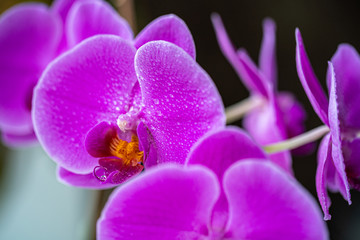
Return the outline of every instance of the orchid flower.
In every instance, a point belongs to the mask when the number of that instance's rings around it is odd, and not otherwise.
[[[235,50],[227,34],[224,26],[219,15],[213,14],[212,20],[220,47],[223,53],[236,71],[243,83],[250,91],[252,103],[261,103],[253,105],[246,114],[243,123],[245,128],[254,139],[262,146],[282,141],[300,134],[305,130],[304,122],[306,117],[306,113],[300,103],[298,103],[292,94],[287,92],[280,92],[276,91],[277,81],[276,56],[275,49],[275,34],[276,26],[272,19],[266,19],[263,23],[263,38],[260,53],[258,68],[244,49]],[[290,151],[283,151],[269,155],[270,159],[290,173],[292,173],[291,156]],[[307,152],[312,149],[310,144],[299,150]],[[228,120],[232,118],[230,111],[227,111]],[[238,114],[238,109],[236,106],[235,111],[236,118]]]
[[[118,184],[147,168],[160,163],[169,162],[184,163],[191,146],[205,133],[225,125],[224,108],[219,94],[210,77],[194,60],[195,52],[192,37],[185,24],[178,18],[171,14],[157,19],[142,31],[133,42],[112,35],[100,35],[87,39],[51,63],[45,71],[35,90],[33,115],[36,134],[45,150],[59,166],[58,174],[60,181],[75,186],[91,188],[107,188]],[[162,39],[167,41],[150,41]]]
[[[332,191],[339,191],[347,201],[351,205],[350,187],[360,191],[360,155],[359,151],[360,143],[359,135],[360,123],[360,110],[357,103],[360,101],[357,89],[360,90],[360,57],[356,50],[349,44],[341,44],[329,63],[327,78],[327,83],[329,91],[329,100],[326,96],[316,76],[313,71],[304,46],[300,31],[297,28],[296,33],[297,48],[296,46],[296,58],[298,74],[305,91],[316,113],[330,131],[323,139],[320,145],[318,155],[318,165],[316,179],[316,184],[319,200],[325,215],[323,219],[327,220],[331,219],[329,212],[329,208],[331,203],[326,189],[328,188]]]
[[[104,208],[97,225],[97,240],[115,239],[217,239],[312,239],[317,240],[328,239],[328,232],[325,224],[321,217],[321,212],[312,196],[294,179],[268,160],[260,148],[242,131],[234,127],[216,131],[208,134],[195,144],[187,160],[187,166],[173,165],[164,165],[154,168],[124,184],[113,192]]]
[[[71,48],[86,38],[100,33],[114,34],[126,39],[131,40],[133,36],[127,22],[123,19],[105,1],[79,0],[58,0],[50,7],[40,3],[25,3],[16,5],[1,15],[0,20],[0,63],[2,67],[0,71],[0,127],[3,141],[6,145],[16,147],[28,145],[36,142],[31,116],[33,89],[48,63],[61,53]]]

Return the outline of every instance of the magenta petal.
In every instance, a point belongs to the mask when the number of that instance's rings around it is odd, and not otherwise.
[[[55,57],[62,32],[60,19],[51,13],[46,5],[39,3],[26,3],[17,5],[11,8],[2,14],[0,18],[0,64],[1,68],[0,75],[1,82],[0,89],[0,129],[8,134],[21,135],[27,135],[33,132],[31,117],[31,102],[33,89],[46,65]]]
[[[231,165],[239,160],[250,158],[266,159],[267,157],[261,148],[241,129],[237,127],[229,127],[208,133],[195,143],[188,157],[186,164],[198,164],[203,165],[209,168],[217,175],[218,179],[222,179],[224,173],[228,168]]]
[[[225,119],[224,108],[219,94],[214,84],[211,79],[203,69],[181,48],[171,43],[163,41],[153,41],[142,46],[137,52],[135,59],[135,68],[138,75],[144,105],[143,112],[144,125],[149,129],[154,141],[157,151],[158,163],[172,161],[170,162],[184,163],[192,145],[204,134],[209,131],[221,127],[225,126]]]
[[[153,166],[157,164],[157,154],[156,149],[153,143],[154,141],[149,130],[148,130],[142,122],[140,122],[137,128],[137,133],[139,141],[139,149],[140,151],[144,151],[144,164],[145,168],[148,168]]]
[[[64,24],[66,20],[66,18],[70,9],[72,5],[76,2],[82,1],[83,0],[54,0],[51,7],[51,10],[55,13],[59,14],[63,22]],[[85,0],[83,1],[88,1],[89,0]]]
[[[259,60],[259,66],[261,71],[266,77],[274,87],[276,90],[277,80],[277,73],[276,50],[276,25],[274,21],[270,18],[266,18],[263,22],[263,36],[260,53]]]
[[[282,118],[285,125],[285,129],[287,138],[291,138],[299,135],[305,132],[305,128],[306,112],[302,105],[297,101],[292,93],[286,92],[278,92],[276,96],[276,100],[278,104],[280,112],[280,117]],[[300,147],[296,149],[292,150],[292,153],[300,155],[308,154],[314,150],[316,144],[315,142],[309,143]]]
[[[38,142],[36,136],[34,132],[32,132],[28,134],[20,134],[22,135],[10,134],[5,132],[3,133],[2,134],[2,140],[3,142],[6,146],[15,148],[19,147],[23,147],[32,146],[38,144]]]
[[[180,47],[184,50],[194,59],[196,54],[195,48],[195,44],[190,31],[184,22],[184,21],[175,15],[171,14],[159,17],[146,26],[137,36],[135,40],[135,47],[139,48],[146,43],[151,41],[158,40],[163,40],[174,44]]]
[[[341,130],[345,132],[348,130],[360,129],[360,104],[356,104],[360,102],[360,58],[358,53],[351,45],[345,44],[340,44],[336,52],[331,61],[333,65],[336,77],[337,86],[336,87],[337,98],[339,114],[340,126]],[[329,69],[328,78],[328,82],[332,81],[331,80],[331,74]]]
[[[215,175],[205,168],[197,166],[185,169],[179,166],[171,165],[164,165],[158,168],[154,168],[137,178],[126,183],[115,191],[110,197],[97,224],[97,239],[101,240],[106,239],[129,239],[133,240],[154,239],[159,240],[164,239],[203,239],[208,233],[207,226],[212,208],[219,194],[219,186]]]
[[[329,220],[331,219],[331,215],[329,213],[329,208],[331,204],[331,201],[327,193],[327,189],[328,165],[331,164],[332,159],[331,154],[332,149],[331,144],[331,135],[327,134],[323,139],[321,142],[318,153],[318,165],[316,175],[316,185],[317,193],[322,209],[324,213],[324,220]]]
[[[227,235],[233,239],[268,239],[317,240],[328,239],[328,234],[325,223],[322,221],[320,209],[312,197],[299,183],[269,162],[257,161],[250,161],[240,161],[231,166],[224,175],[223,186],[229,202],[230,215]]]
[[[321,120],[327,125],[329,124],[327,113],[328,113],[328,106],[329,104],[326,96],[317,78],[314,73],[307,55],[305,49],[301,35],[299,29],[296,29],[296,33],[295,33],[297,45],[296,46],[296,63],[297,67],[298,75],[305,91],[315,111]]]
[[[102,157],[107,157],[112,156],[111,152],[109,147],[113,139],[119,137],[123,140],[130,142],[131,140],[131,134],[126,136],[124,139],[125,134],[122,133],[117,125],[113,123],[104,122],[100,122],[91,129],[87,134],[85,140],[85,147],[88,153],[92,156],[97,158]]]
[[[57,176],[58,180],[62,183],[70,186],[77,187],[92,189],[105,189],[114,187],[118,185],[119,184],[104,183],[100,182],[97,178],[94,177],[93,173],[85,174],[77,174],[60,167],[58,167],[57,172]]]
[[[333,66],[331,62],[329,62],[329,66],[331,77],[331,84],[329,100],[329,123],[332,140],[332,158],[336,169],[341,181],[340,186],[340,191],[349,204],[351,203],[350,189],[345,169],[344,159],[342,153],[342,151],[339,115],[337,97],[337,88],[338,84],[336,78]]]
[[[355,179],[360,179],[360,160],[359,162],[360,156],[360,140],[359,138],[348,141],[342,141],[342,149],[344,160],[345,160],[346,170],[348,177],[348,178]]]
[[[266,91],[267,91],[263,84],[262,80],[259,80],[257,74],[254,79],[250,74],[253,73],[253,69],[249,69],[249,67],[245,68],[243,65],[243,61],[239,60],[238,53],[237,55],[236,50],[228,36],[224,26],[220,17],[218,14],[212,14],[211,19],[212,20],[218,42],[222,51],[224,55],[233,67],[239,76],[242,80],[244,84],[250,91],[254,92],[259,93],[265,96],[267,95]]]
[[[224,172],[228,169],[228,167],[237,161],[250,158],[266,159],[265,153],[253,141],[246,133],[239,128],[235,127],[230,127],[220,130],[211,132],[199,140],[193,147],[187,160],[187,164],[191,165],[194,164],[199,164],[210,168],[217,176],[220,181],[223,177]],[[214,232],[221,232],[225,226],[228,218],[228,203],[222,190],[220,197],[214,207],[211,226]]]
[[[273,89],[273,85],[268,81],[263,73],[259,71],[257,67],[250,57],[244,49],[241,49],[237,52],[239,60],[241,63],[243,67],[243,71],[241,72],[240,76],[243,80],[248,79],[246,82],[252,82],[256,87],[257,91],[256,93],[260,94],[265,97],[270,98],[269,94],[270,95],[269,91]]]
[[[131,90],[137,80],[134,69],[133,61],[136,49],[126,41],[116,36],[104,35],[90,38],[82,42],[73,49],[60,57],[51,64],[44,73],[38,85],[35,90],[33,118],[36,133],[45,150],[61,166],[76,173],[86,174],[91,172],[98,162],[86,152],[84,142],[88,131],[98,123],[103,121],[116,122],[118,116],[127,112]]]
[[[262,146],[282,141],[287,138],[286,133],[285,124],[282,118],[281,113],[275,101],[271,100],[264,105],[257,108],[250,112],[245,116],[243,124],[245,128],[258,144]],[[269,156],[270,160],[282,168],[289,173],[292,174],[292,162],[291,155],[289,151],[285,151],[277,153],[271,154]]]
[[[76,3],[75,3],[69,12],[66,23],[66,34],[68,42],[69,48],[74,46],[83,40],[94,35],[99,34],[112,34],[117,35],[121,37],[126,40],[133,40],[133,34],[131,29],[126,20],[119,16],[119,15],[109,4],[104,1],[81,1]]]

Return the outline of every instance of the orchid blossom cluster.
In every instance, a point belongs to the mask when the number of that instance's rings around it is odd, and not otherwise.
[[[60,182],[71,186],[94,189],[117,188],[110,197],[97,224],[97,239],[329,239],[328,231],[316,201],[296,180],[293,174],[291,154],[308,152],[315,147],[313,141],[326,134],[319,147],[316,181],[318,196],[326,220],[330,219],[328,190],[339,191],[350,204],[350,188],[360,190],[359,143],[360,115],[355,103],[358,99],[357,88],[360,84],[360,58],[354,47],[342,44],[329,63],[328,76],[329,100],[325,95],[311,67],[299,30],[296,30],[296,62],[299,78],[316,113],[325,125],[312,132],[304,133],[306,114],[301,105],[290,92],[278,92],[275,45],[276,27],[272,19],[266,19],[263,26],[264,32],[258,68],[244,49],[235,50],[218,15],[214,14],[212,18],[220,48],[250,92],[250,98],[244,103],[225,110],[220,95],[210,77],[196,61],[194,40],[186,24],[176,15],[164,15],[151,22],[135,37],[127,22],[116,13],[106,2],[99,0],[58,0],[50,7],[37,3],[20,4],[3,13],[0,18],[0,85],[0,127],[4,144],[14,147],[21,147],[37,140],[49,156],[58,166],[57,176]],[[242,116],[245,130],[225,125]]]

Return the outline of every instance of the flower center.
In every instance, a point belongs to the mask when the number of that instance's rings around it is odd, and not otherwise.
[[[144,152],[139,150],[139,141],[137,135],[132,135],[130,142],[120,139],[117,135],[111,139],[108,146],[109,147],[109,151],[112,156],[101,158],[99,160],[99,166],[95,167],[93,172],[95,177],[102,183],[107,183],[118,184],[128,179],[128,178],[141,172],[144,168],[143,163]]]
[[[110,144],[109,149],[110,147],[110,152],[112,155],[121,159],[124,165],[129,166],[129,165],[134,166],[135,166],[139,163],[143,163],[143,160],[144,152],[139,150],[139,143],[138,138],[136,135],[132,135],[131,140],[130,142],[124,141],[117,137],[113,138]]]

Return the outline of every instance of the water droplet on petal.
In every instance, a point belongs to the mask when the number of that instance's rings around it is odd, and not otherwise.
[[[101,166],[96,166],[93,171],[94,176],[100,181],[102,182],[106,181],[108,174],[107,169]]]

